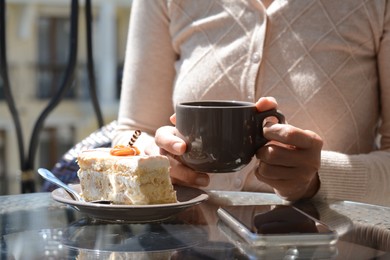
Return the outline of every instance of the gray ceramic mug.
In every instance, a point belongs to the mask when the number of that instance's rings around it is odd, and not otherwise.
[[[262,112],[258,112],[254,103],[237,101],[197,101],[181,103],[176,106],[176,127],[178,131],[178,135],[185,140],[187,147],[186,152],[178,159],[184,164],[196,171],[202,172],[215,173],[233,172],[241,169],[251,161],[257,150],[269,141],[263,137],[263,122],[266,117],[276,117],[281,124],[285,122],[284,115],[274,109]]]

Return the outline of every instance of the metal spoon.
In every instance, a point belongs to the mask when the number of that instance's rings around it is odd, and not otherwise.
[[[64,183],[59,179],[50,171],[44,168],[40,168],[39,167],[38,172],[43,178],[56,185],[64,189],[73,199],[77,201],[86,202],[80,195],[77,191],[74,190],[69,186]],[[111,204],[112,202],[108,200],[97,200],[88,202],[92,203]]]

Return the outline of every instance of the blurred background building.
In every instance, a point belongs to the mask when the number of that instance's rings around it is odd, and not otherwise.
[[[6,0],[6,40],[9,76],[13,96],[18,110],[23,131],[24,143],[28,146],[32,130],[37,118],[57,89],[67,63],[70,30],[70,0]],[[98,128],[89,94],[86,61],[86,30],[84,9],[85,5],[84,1],[79,1],[78,52],[75,76],[71,89],[67,92],[65,97],[49,116],[39,137],[39,145],[34,164],[41,167],[51,168],[60,157],[72,146]],[[93,26],[93,50],[98,96],[105,123],[109,123],[117,118],[117,113],[121,80],[129,18],[131,9],[131,0],[92,0]],[[20,179],[21,175],[15,130],[10,112],[5,101],[2,78],[0,78],[0,194],[15,194],[20,193]],[[37,175],[38,186],[41,180]]]

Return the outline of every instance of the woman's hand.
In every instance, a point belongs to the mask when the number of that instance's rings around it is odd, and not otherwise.
[[[302,129],[286,124],[278,124],[273,121],[269,121],[265,123],[263,131],[266,139],[271,140],[268,144],[258,150],[256,154],[257,158],[260,159],[260,164],[256,173],[256,177],[261,181],[271,186],[278,195],[287,200],[293,201],[314,196],[318,190],[320,185],[318,174],[321,162],[321,151],[323,143],[322,139],[315,133],[311,131]],[[271,98],[261,98],[256,104],[257,110],[263,111],[278,107],[276,101]]]
[[[163,126],[157,130],[155,136],[155,140],[156,144],[160,147],[160,153],[168,156],[171,166],[170,172],[173,183],[189,186],[201,187],[209,185],[209,176],[204,173],[200,173],[196,172],[182,164],[177,160],[178,156],[182,155],[186,149],[186,145],[185,141],[178,137],[176,128],[172,126]],[[176,124],[176,119],[175,115],[170,117],[172,124]]]

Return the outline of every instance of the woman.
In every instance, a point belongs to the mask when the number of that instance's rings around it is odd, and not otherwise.
[[[272,142],[257,151],[257,159],[242,171],[234,174],[212,175],[196,173],[171,158],[172,167],[171,174],[172,180],[177,183],[210,188],[264,191],[272,190],[288,201],[314,197],[348,200],[390,205],[390,196],[386,195],[390,182],[390,73],[386,73],[390,65],[390,3],[385,0],[362,0],[328,1],[311,0],[293,1],[278,0],[261,2],[254,0],[237,1],[227,0],[210,1],[172,0],[141,1],[134,0],[132,10],[118,122],[119,127],[113,143],[127,143],[135,129],[140,129],[145,133],[139,143],[144,145],[145,153],[164,153],[178,155],[185,151],[185,143],[173,135],[174,129],[169,120],[174,111],[175,104],[182,101],[211,99],[242,100],[255,102],[259,111],[277,107],[284,113],[288,121],[285,125],[268,122],[264,130],[264,136]]]

